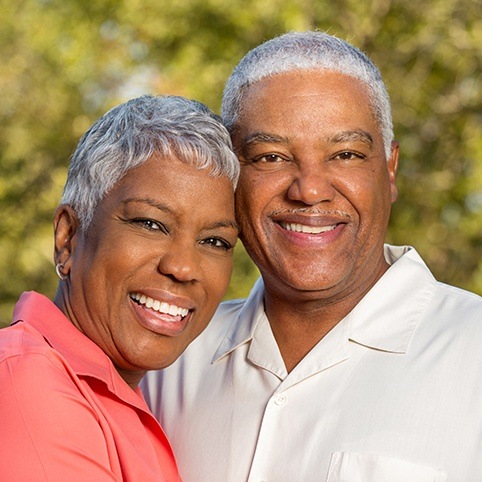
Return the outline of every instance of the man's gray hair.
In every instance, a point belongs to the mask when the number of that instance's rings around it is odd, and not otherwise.
[[[227,82],[224,90],[222,104],[222,118],[228,129],[232,132],[241,113],[243,96],[249,86],[267,77],[296,70],[329,70],[351,76],[363,82],[368,88],[373,112],[381,130],[387,160],[391,152],[391,145],[394,135],[389,96],[379,70],[371,60],[361,51],[347,42],[331,35],[325,33],[313,31],[304,32],[290,32],[267,41],[248,52],[235,68]]]
[[[143,164],[154,154],[158,154],[165,158],[175,156],[182,161],[199,169],[208,169],[213,176],[226,176],[235,188],[239,175],[239,163],[233,151],[229,133],[222,124],[220,117],[214,114],[202,103],[177,96],[157,96],[145,95],[126,102],[110,110],[93,124],[80,140],[72,157],[61,202],[72,206],[79,219],[81,228],[84,232],[90,224],[96,207],[109,191],[130,170]]]

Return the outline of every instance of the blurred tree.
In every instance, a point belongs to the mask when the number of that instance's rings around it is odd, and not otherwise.
[[[388,241],[415,245],[439,279],[482,293],[481,231],[482,221],[482,23],[480,0],[433,0],[411,3],[401,0],[318,0],[273,0],[262,2],[251,0],[99,0],[0,0],[0,91],[3,95],[0,110],[0,324],[9,322],[13,305],[23,290],[35,289],[52,297],[56,284],[52,260],[52,215],[59,198],[69,158],[78,139],[92,121],[115,104],[145,92],[178,94],[200,99],[218,112],[223,84],[237,61],[253,46],[284,31],[317,28],[345,38],[367,52],[380,67],[392,97],[396,135],[401,144],[401,161],[398,182],[401,194],[395,206]],[[240,245],[236,253],[236,267],[228,297],[244,296],[258,274]]]

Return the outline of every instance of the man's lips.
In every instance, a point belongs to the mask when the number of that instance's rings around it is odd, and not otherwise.
[[[347,213],[340,211],[326,211],[310,210],[302,209],[304,210],[286,211],[272,213],[270,217],[272,221],[276,223],[285,230],[300,233],[316,235],[328,232],[334,230],[339,226],[349,223],[351,219]]]
[[[300,247],[306,248],[325,247],[339,239],[345,231],[346,226],[352,222],[350,215],[341,211],[330,211],[311,209],[303,209],[299,210],[280,211],[272,213],[269,217],[289,242]]]

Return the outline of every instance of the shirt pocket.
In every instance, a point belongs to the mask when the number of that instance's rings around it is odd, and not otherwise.
[[[394,458],[371,454],[343,452],[336,452],[332,454],[326,482],[439,482],[443,482],[447,481],[447,474],[443,469],[426,466]]]

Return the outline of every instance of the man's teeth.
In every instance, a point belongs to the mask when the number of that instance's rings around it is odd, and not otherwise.
[[[161,302],[153,299],[142,294],[136,293],[131,294],[131,298],[141,305],[145,305],[146,307],[158,312],[174,316],[178,316],[185,317],[189,313],[188,309],[169,304],[165,302]]]
[[[296,223],[280,223],[283,228],[289,231],[293,231],[298,232],[312,234],[318,234],[332,230],[336,228],[337,224],[332,225],[328,226],[317,227],[313,226],[309,226]]]

